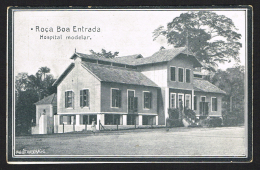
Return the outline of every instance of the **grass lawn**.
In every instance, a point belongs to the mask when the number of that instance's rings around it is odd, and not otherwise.
[[[54,155],[161,155],[178,156],[182,155],[187,156],[212,156],[216,155],[223,156],[244,156],[246,153],[246,147],[245,128],[243,127],[229,127],[207,128],[187,128],[183,127],[179,128],[171,128],[167,132],[165,128],[155,129],[140,129],[103,132],[94,134],[90,133],[53,134],[49,135],[21,136],[15,138],[15,150],[17,154],[31,154]],[[21,153],[21,151],[26,149],[27,153]],[[33,152],[36,150],[41,152]]]

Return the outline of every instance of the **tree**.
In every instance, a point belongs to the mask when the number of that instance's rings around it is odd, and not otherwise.
[[[111,51],[107,52],[104,48],[103,50],[102,48],[101,53],[98,53],[92,50],[90,50],[91,54],[101,57],[109,58],[113,58],[117,56],[118,56],[119,52],[116,52],[112,53]]]
[[[237,30],[232,20],[224,15],[217,15],[216,13],[207,11],[200,11],[198,12],[190,12],[184,13],[177,17],[167,24],[167,29],[161,26],[154,30],[153,35],[155,41],[158,36],[165,36],[167,40],[168,44],[172,44],[175,47],[180,47],[187,46],[189,51],[195,54],[199,61],[201,61],[203,65],[203,69],[211,71],[215,71],[215,67],[220,63],[229,62],[233,59],[239,63],[238,53],[242,45],[239,41],[241,39],[241,35],[235,31]]]
[[[55,80],[52,75],[45,75],[45,73],[50,72],[50,69],[46,67],[41,67],[38,72],[34,75],[28,75],[28,73],[20,73],[16,76],[15,85],[15,118],[16,134],[27,133],[31,127],[31,120],[33,119],[35,123],[35,113],[36,109],[34,103],[51,94],[56,92],[56,87],[51,86]],[[42,79],[42,75],[44,75],[44,79]],[[43,68],[45,69],[40,69]]]
[[[238,119],[239,123],[244,121],[244,103],[245,105],[244,96],[244,67],[242,66],[237,66],[233,68],[229,68],[225,71],[219,69],[211,79],[210,77],[210,81],[221,89],[225,91],[227,93],[225,97],[223,97],[224,106],[225,110],[229,111],[229,113],[235,115]]]
[[[41,76],[41,78],[43,74],[43,78],[45,81],[45,77],[46,73],[49,73],[50,71],[50,69],[49,68],[45,66],[46,67],[41,67],[38,72]]]

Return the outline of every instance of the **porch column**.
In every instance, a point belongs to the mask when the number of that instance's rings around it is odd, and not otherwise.
[[[169,116],[168,112],[169,104],[169,88],[166,87],[165,90],[165,100],[164,104],[165,108],[164,106],[165,120],[165,127],[166,125],[166,120]]]
[[[139,120],[139,125],[142,125],[142,117],[144,116],[140,115],[138,116]]]
[[[155,120],[156,124],[154,125],[158,125],[158,116],[155,116]]]
[[[127,125],[127,115],[123,115],[123,125]]]
[[[50,108],[50,117],[53,117],[53,105],[51,103]]]
[[[80,115],[76,115],[76,125],[80,125]]]
[[[103,126],[104,124],[104,116],[105,118],[104,114],[97,114],[97,120],[96,125],[96,129],[99,130],[99,121]]]

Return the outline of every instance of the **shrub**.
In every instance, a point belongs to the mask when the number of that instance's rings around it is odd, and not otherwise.
[[[208,117],[205,119],[200,121],[200,125],[206,127],[220,127],[222,123],[222,119],[218,117]]]
[[[167,118],[166,121],[166,127],[182,127],[183,125],[182,121],[179,119],[171,119]]]
[[[179,109],[174,108],[176,109],[170,108],[168,110],[169,118],[172,119],[179,119],[179,113],[180,115]]]

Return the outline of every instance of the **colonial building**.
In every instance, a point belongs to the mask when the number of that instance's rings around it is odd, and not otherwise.
[[[117,124],[121,127],[128,126],[143,126],[147,125],[166,126],[166,120],[169,116],[168,111],[169,108],[180,108],[180,102],[183,107],[191,109],[195,111],[198,118],[207,116],[216,117],[221,117],[221,99],[225,92],[209,82],[203,79],[200,70],[202,66],[195,56],[188,52],[184,46],[180,48],[164,49],[159,51],[149,57],[144,57],[140,54],[122,57],[117,57],[112,59],[79,53],[75,52],[71,58],[73,61],[58,78],[53,85],[57,86],[57,114],[54,119],[54,133],[59,133],[73,131],[79,131],[90,128],[93,120],[97,123],[97,129],[104,127],[115,128]]]

